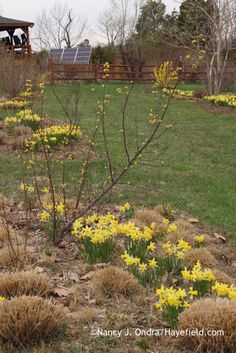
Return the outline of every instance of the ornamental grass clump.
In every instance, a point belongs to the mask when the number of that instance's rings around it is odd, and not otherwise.
[[[181,330],[191,329],[200,331],[203,330],[201,335],[186,335],[181,337],[181,346],[199,353],[235,353],[236,349],[236,300],[229,301],[229,300],[206,298],[204,299],[198,300],[187,309],[179,315],[179,322],[178,329]]]
[[[141,287],[133,275],[126,271],[121,268],[113,266],[108,267],[100,270],[95,271],[92,281],[93,281],[94,289],[106,297],[112,298],[121,296],[125,296],[127,297],[136,293],[140,291]]]
[[[215,277],[213,273],[210,269],[203,269],[201,264],[199,260],[193,267],[191,271],[187,270],[187,268],[186,268],[182,271],[182,275],[183,279],[187,281],[192,283],[193,289],[197,291],[199,298],[209,292],[211,284]]]
[[[33,297],[29,296],[22,296],[9,300],[5,300],[0,303],[0,336],[2,340],[10,343],[16,346],[31,345],[39,342],[42,340],[47,340],[56,336],[65,324],[65,309],[60,305],[54,304],[50,301],[37,296]]]
[[[206,248],[193,248],[186,254],[186,258],[188,266],[188,267],[192,267],[199,261],[202,265],[203,266],[211,268],[214,268],[217,264],[217,260],[213,254]]]
[[[50,288],[50,284],[48,280],[44,275],[38,274],[34,271],[19,271],[21,272],[10,273],[6,273],[0,274],[0,296],[2,296],[9,299],[13,297],[24,295],[39,296],[43,296],[49,292]]]
[[[79,126],[71,124],[65,125],[55,125],[37,130],[30,139],[26,140],[25,145],[26,149],[31,150],[37,150],[43,146],[49,149],[59,146],[64,146],[77,141],[82,135],[82,133]]]

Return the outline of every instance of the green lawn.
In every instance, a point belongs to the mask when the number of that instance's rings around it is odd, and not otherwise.
[[[123,182],[130,182],[157,191],[148,192],[143,189],[121,185],[117,192],[111,196],[111,201],[118,202],[128,201],[132,203],[144,206],[151,206],[161,203],[168,203],[179,211],[185,211],[194,216],[198,217],[201,222],[209,225],[214,229],[222,229],[228,232],[236,234],[236,221],[235,217],[236,201],[236,114],[225,116],[215,115],[201,109],[194,102],[174,100],[171,105],[168,112],[168,121],[174,125],[174,129],[167,135],[153,146],[151,152],[157,152],[167,145],[169,146],[162,159],[169,166],[159,167],[137,165],[124,177]],[[128,109],[127,118],[128,139],[130,148],[134,148],[135,126],[135,120],[139,127],[139,135],[141,139],[148,126],[144,121],[150,109],[154,107],[151,86],[147,84],[135,85]],[[123,85],[111,83],[107,85],[107,93],[112,94],[107,114],[107,126],[109,146],[113,157],[113,162],[117,167],[123,164],[123,151],[119,144],[121,137],[121,107],[123,96],[116,94],[116,88]],[[99,85],[85,84],[80,86],[80,99],[79,116],[81,128],[89,133],[93,127],[96,114],[96,101],[102,97],[103,87]],[[11,192],[20,180],[20,174],[17,160],[6,155],[0,155],[0,166],[1,190],[7,193]],[[47,87],[43,110],[51,117],[64,120],[66,117],[55,96],[51,87]],[[71,106],[71,93],[74,89],[74,85],[56,85],[54,89],[68,110]],[[93,163],[94,171],[90,176],[92,184],[101,180],[104,175],[105,157],[102,153]],[[68,161],[66,178],[69,183],[72,177],[76,177],[81,165],[81,161]],[[194,85],[182,86],[181,88],[193,89],[200,86]],[[101,147],[99,143],[97,148],[100,153]],[[93,86],[96,92],[90,91]],[[39,104],[36,108],[41,111]]]

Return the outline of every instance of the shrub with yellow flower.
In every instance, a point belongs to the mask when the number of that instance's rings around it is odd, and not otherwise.
[[[61,227],[62,223],[65,216],[65,205],[61,202],[56,202],[55,204],[48,202],[50,203],[44,203],[42,204],[43,210],[39,215],[40,220],[43,222],[44,226],[45,233],[51,238],[52,236],[53,229],[57,229],[57,232]],[[56,224],[53,225],[54,221]]]
[[[159,68],[155,68],[153,74],[154,74],[155,82],[154,89],[155,87],[166,88],[175,86],[179,79],[180,68],[174,68],[173,62],[169,61],[165,61]]]

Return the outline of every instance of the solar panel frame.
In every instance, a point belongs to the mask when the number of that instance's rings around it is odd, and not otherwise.
[[[55,49],[50,49],[50,57],[52,60],[55,59],[61,63],[76,64],[89,64],[91,56],[92,51],[92,47],[79,47],[75,48]]]

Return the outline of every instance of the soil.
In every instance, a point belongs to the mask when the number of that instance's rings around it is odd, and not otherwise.
[[[236,116],[236,109],[232,107],[222,106],[206,102],[204,102],[200,100],[199,100],[195,103],[199,106],[204,110],[205,110],[216,115],[227,116],[232,116],[232,115]]]

